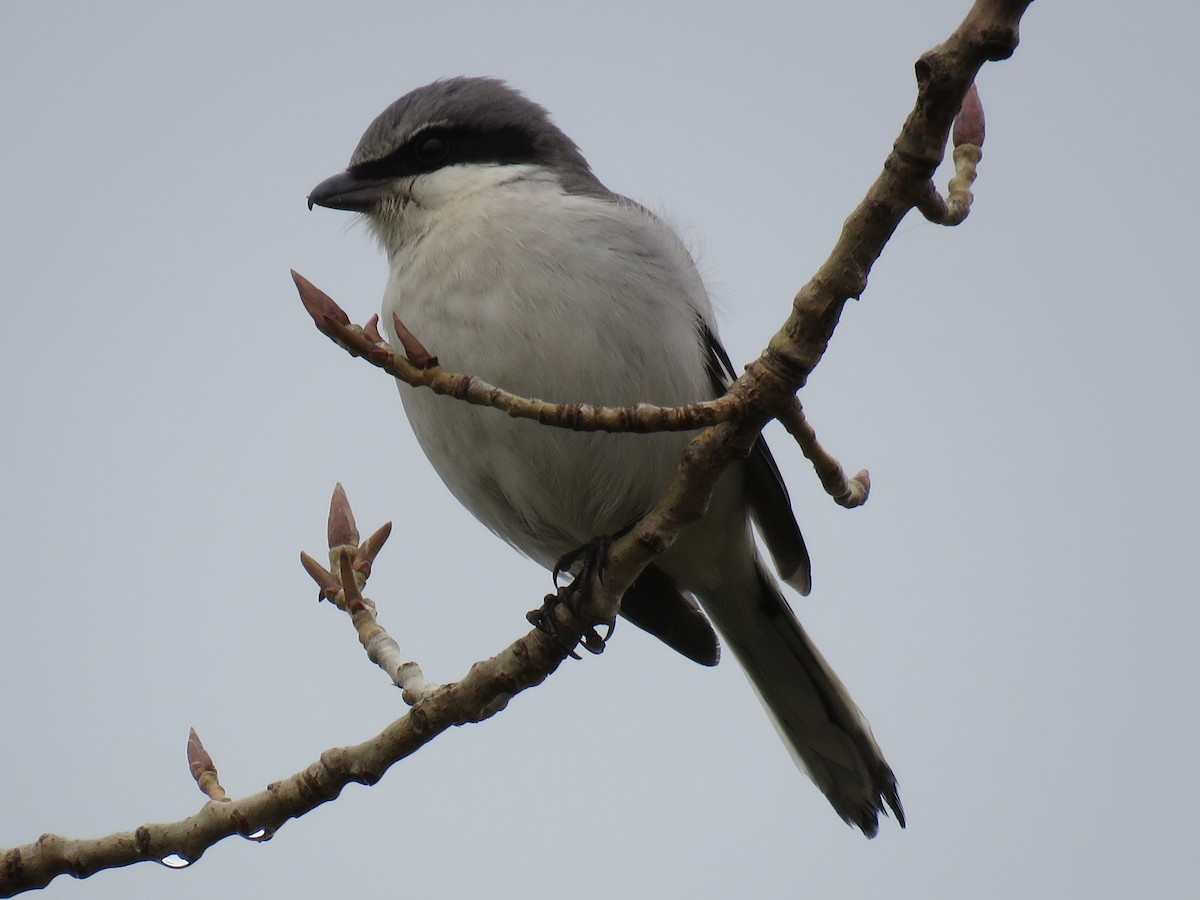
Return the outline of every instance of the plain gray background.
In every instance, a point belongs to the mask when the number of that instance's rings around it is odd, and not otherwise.
[[[235,796],[304,767],[326,747],[364,740],[403,711],[398,695],[363,657],[347,621],[316,598],[296,553],[322,553],[328,491],[343,480],[365,530],[391,518],[397,529],[369,587],[386,625],[433,679],[451,680],[519,635],[550,580],[458,510],[417,450],[389,379],[319,337],[298,303],[287,270],[297,268],[363,321],[378,308],[386,264],[349,215],[304,209],[307,190],[343,167],[364,127],[393,98],[440,75],[502,75],[551,110],[608,185],[670,215],[696,253],[722,311],[724,342],[739,363],[758,353],[877,171],[914,98],[913,60],[955,28],[969,0],[792,4],[356,3],[4,3],[0,8],[1,311],[0,656],[0,846],[26,842],[49,830],[81,838],[189,815],[202,802],[183,760],[188,726],[196,725]],[[866,712],[899,778],[910,824],[869,842],[843,824],[791,762],[734,663],[705,671],[626,626],[603,657],[572,664],[486,725],[452,731],[369,789],[358,787],[259,846],[228,839],[183,873],[150,864],[52,884],[47,897],[308,897],[375,892],[418,897],[1182,897],[1195,891],[1197,555],[1196,172],[1195,6],[1035,2],[1016,57],[981,75],[989,132],[972,218],[952,231],[911,218],[902,225],[803,396],[818,432],[850,471],[869,466],[875,487],[867,507],[850,513],[831,504],[786,434],[771,432],[815,560],[815,592],[793,603]]]

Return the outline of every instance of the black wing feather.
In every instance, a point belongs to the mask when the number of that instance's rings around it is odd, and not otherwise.
[[[796,521],[787,490],[777,466],[764,438],[760,436],[745,463],[745,490],[752,518],[765,542],[780,576],[804,596],[811,591],[811,562],[801,531]],[[728,384],[737,377],[729,356],[706,323],[698,318],[698,326],[707,354],[707,367],[716,396],[724,394]]]
[[[712,625],[694,600],[681,592],[664,572],[652,563],[645,569],[623,597],[620,612],[624,618],[656,637],[689,659],[707,666],[716,666],[720,657],[720,645]]]

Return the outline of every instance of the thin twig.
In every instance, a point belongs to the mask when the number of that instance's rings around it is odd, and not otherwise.
[[[303,303],[319,329],[353,355],[358,356],[409,385],[429,388],[436,393],[451,396],[471,404],[492,407],[516,418],[531,419],[544,425],[580,431],[648,432],[694,430],[720,422],[737,420],[742,414],[736,403],[727,397],[676,407],[665,407],[649,404],[621,407],[605,407],[582,403],[555,403],[515,395],[470,374],[446,372],[401,322],[402,333],[416,359],[396,353],[384,342],[378,340],[377,324],[373,321],[365,328],[351,324],[347,315],[330,297],[293,270],[292,276]]]
[[[870,486],[869,472],[864,468],[848,480],[841,465],[818,441],[815,431],[808,421],[798,398],[793,397],[780,414],[779,420],[796,440],[803,454],[812,464],[824,488],[837,504],[847,508],[854,508],[862,505],[869,498]]]

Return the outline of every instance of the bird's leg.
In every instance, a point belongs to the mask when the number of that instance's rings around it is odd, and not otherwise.
[[[556,624],[553,613],[555,607],[562,603],[583,628],[580,644],[592,654],[601,654],[616,625],[616,610],[603,612],[597,609],[599,600],[594,589],[602,583],[611,537],[597,537],[560,558],[555,565],[552,575],[557,585],[560,575],[567,574],[571,579],[567,584],[558,585],[556,593],[547,595],[542,607],[527,614],[528,621],[540,630],[556,639],[572,657],[579,658],[572,646],[568,647]],[[602,638],[596,629],[597,624],[606,626],[606,633]]]

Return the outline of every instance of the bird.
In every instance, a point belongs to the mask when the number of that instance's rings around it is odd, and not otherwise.
[[[578,147],[552,120],[547,110],[497,77],[446,77],[408,92],[378,115],[363,134],[345,170],[319,183],[308,196],[308,205],[359,213],[388,259],[381,319],[392,347],[400,347],[393,322],[398,318],[448,370],[468,372],[513,393],[557,403],[681,405],[720,397],[736,374],[719,338],[712,302],[690,253],[674,229],[650,210],[604,186]],[[906,824],[895,777],[858,706],[802,627],[757,546],[752,525],[757,527],[779,577],[803,595],[811,589],[810,557],[775,461],[761,436],[746,459],[735,462],[720,479],[705,516],[644,570],[622,599],[620,615],[697,663],[716,665],[722,640],[736,656],[788,749],[844,820],[874,838],[881,813]],[[398,382],[402,403],[417,441],[447,488],[484,526],[548,570],[589,541],[626,530],[655,504],[675,478],[681,452],[694,433],[584,433],[544,426]]]

